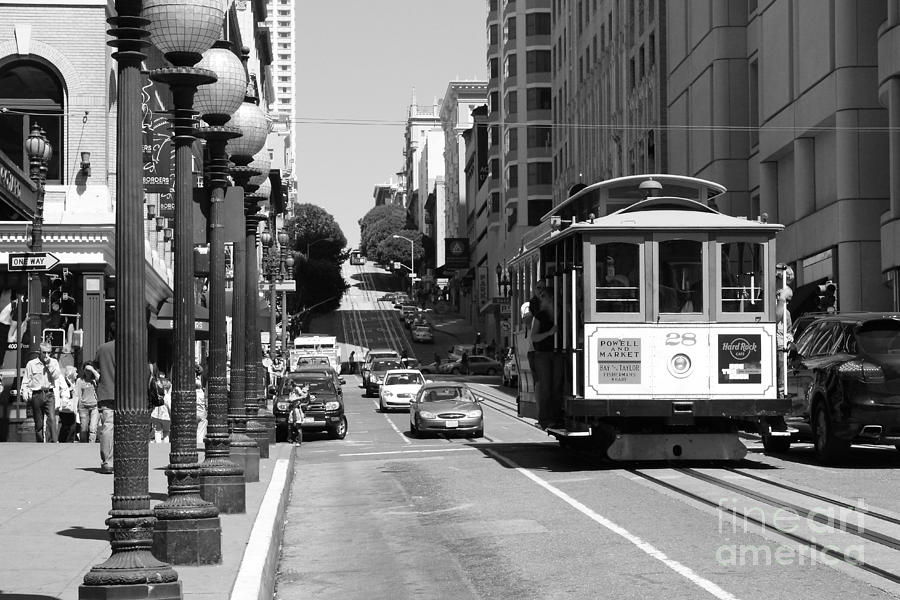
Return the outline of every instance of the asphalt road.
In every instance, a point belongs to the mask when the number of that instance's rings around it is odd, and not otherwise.
[[[408,432],[408,413],[378,413],[376,399],[363,397],[358,376],[346,376],[345,397],[350,432],[343,441],[307,437],[299,451],[276,588],[278,599],[533,598],[753,598],[900,598],[900,495],[895,491],[900,454],[891,448],[854,447],[847,462],[826,468],[816,464],[809,445],[796,445],[787,455],[765,456],[758,441],[748,439],[749,456],[739,464],[614,464],[585,449],[565,449],[526,420],[517,418],[511,389],[499,387],[499,378],[467,378],[485,399],[485,439],[411,438]],[[407,350],[424,361],[471,334],[454,322],[437,329],[434,346],[413,344],[393,310],[379,299],[394,281],[369,265],[344,273],[353,286],[333,319],[319,324],[336,332],[347,349],[386,346]]]
[[[687,472],[664,465],[626,465],[611,463],[588,452],[562,449],[541,431],[511,415],[512,399],[496,385],[475,384],[486,394],[486,438],[477,440],[436,437],[415,440],[408,433],[408,413],[378,413],[376,399],[362,397],[357,378],[350,376],[344,389],[350,426],[346,440],[306,439],[299,451],[277,586],[277,599],[532,598],[890,598],[900,594],[900,584],[821,554],[801,553],[785,522],[759,526],[753,520],[754,511],[772,510],[759,502],[742,507],[734,516],[716,506],[738,506],[734,490],[713,488],[710,504],[698,500],[703,483],[690,474],[698,471],[740,483],[742,474],[804,486],[847,499],[867,498],[869,506],[900,512],[896,495],[887,492],[899,461],[894,450],[857,448],[849,465],[825,470],[811,463],[807,448],[781,458],[763,456],[753,441],[749,458],[732,471],[718,465],[693,465]],[[896,551],[869,540],[860,540],[867,560],[900,566]],[[697,497],[686,496],[675,489],[694,486]],[[837,547],[854,552],[849,540],[837,539]],[[819,511],[825,513],[829,504],[822,499]]]

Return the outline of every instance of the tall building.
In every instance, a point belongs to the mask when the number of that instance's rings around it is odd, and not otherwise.
[[[615,177],[639,173],[666,172],[665,130],[667,90],[665,40],[666,1],[646,0],[622,2],[614,0],[553,0],[552,60],[553,64],[553,162],[554,200],[557,204],[568,197],[573,187]]]
[[[271,42],[272,61],[268,80],[272,82],[272,93],[267,108],[273,123],[267,146],[272,152],[272,169],[280,172],[288,207],[292,206],[298,202],[298,187],[295,176],[295,149],[297,138],[296,108],[297,102],[295,83],[297,72],[296,49],[297,45],[294,0],[268,0],[268,9],[265,23]]]
[[[415,220],[413,224],[424,236],[423,241],[426,267],[435,268],[436,244],[434,236],[434,213],[426,211],[425,207],[429,192],[427,188],[427,177],[423,188],[420,178],[421,156],[425,150],[426,140],[429,132],[436,131],[440,132],[440,105],[436,102],[429,106],[417,105],[415,92],[413,92],[412,102],[408,109],[407,119],[405,127],[403,152],[404,162],[402,179],[405,183],[406,205],[407,211]]]
[[[505,229],[502,242],[507,251],[516,248],[525,232],[539,223],[540,219],[552,206],[553,181],[552,162],[552,26],[551,0],[488,0],[488,93],[490,113],[491,177],[499,183],[497,191],[505,218]]]
[[[893,90],[899,72],[894,46],[899,9],[897,0],[834,3],[730,0],[726,2],[669,2],[667,11],[668,151],[670,171],[714,180],[727,186],[730,192],[718,205],[723,212],[755,218],[762,214],[787,227],[778,237],[778,260],[793,265],[797,285],[837,282],[839,310],[882,309],[898,308],[897,275],[900,260],[896,234],[900,193],[896,185],[900,145],[891,143],[888,127],[900,124],[900,104]]]

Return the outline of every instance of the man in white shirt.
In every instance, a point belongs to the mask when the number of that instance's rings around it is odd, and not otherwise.
[[[39,345],[40,354],[26,364],[22,390],[23,398],[26,402],[30,401],[32,406],[36,440],[39,444],[44,441],[44,427],[48,427],[47,436],[47,441],[53,443],[57,442],[58,430],[55,401],[56,395],[61,393],[64,382],[62,373],[58,361],[50,356],[52,348],[49,343],[44,342]]]

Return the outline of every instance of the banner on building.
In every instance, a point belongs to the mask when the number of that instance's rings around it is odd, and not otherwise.
[[[489,288],[489,276],[488,269],[485,265],[477,268],[478,302],[478,306],[481,306],[490,301]]]
[[[467,238],[447,238],[445,241],[445,261],[444,268],[449,269],[467,269],[469,266],[469,242]]]

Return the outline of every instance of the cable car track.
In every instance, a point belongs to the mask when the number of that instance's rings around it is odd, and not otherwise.
[[[741,524],[745,530],[751,523],[763,532],[772,531],[796,543],[814,558],[818,554],[862,570],[894,584],[900,584],[900,517],[864,507],[819,493],[748,473],[744,469],[728,468],[711,470],[692,467],[673,467],[672,469],[652,470],[630,468],[625,471],[653,486],[659,487],[724,513],[731,520],[736,532]],[[869,541],[874,545],[860,546],[860,541]],[[829,538],[833,541],[843,540],[842,544],[827,543]],[[745,480],[744,485],[734,482],[740,479]],[[721,496],[723,490],[732,496]],[[847,518],[855,515],[855,521]]]

